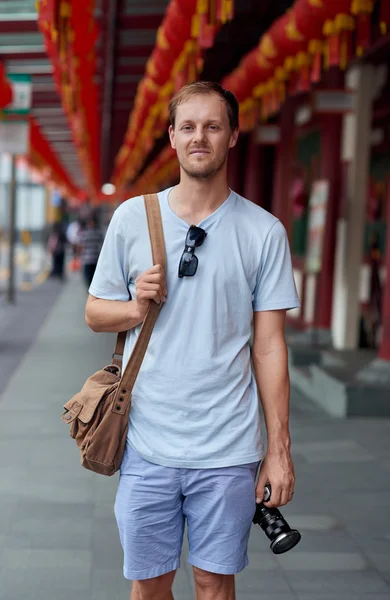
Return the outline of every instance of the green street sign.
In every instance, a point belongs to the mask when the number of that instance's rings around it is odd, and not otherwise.
[[[13,102],[7,108],[2,111],[4,115],[14,115],[27,116],[30,114],[32,99],[32,81],[30,75],[18,74],[6,74],[13,88]]]

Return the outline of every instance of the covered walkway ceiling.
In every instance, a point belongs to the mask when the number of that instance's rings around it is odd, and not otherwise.
[[[138,85],[144,74],[146,63],[155,45],[157,31],[170,0],[98,0],[96,17],[100,30],[100,36],[97,44],[98,66],[96,76],[100,91],[99,110],[101,117],[101,184],[109,180],[113,171],[114,161],[123,140]],[[32,114],[78,188],[85,188],[84,176],[79,164],[67,118],[63,110],[52,75],[53,69],[46,53],[43,38],[38,28],[35,0],[0,0],[0,61],[4,62],[8,73],[31,74],[33,87]],[[220,80],[237,66],[241,58],[250,50],[256,46],[263,32],[292,5],[292,0],[235,0],[235,19],[221,28],[217,35],[214,46],[206,54],[202,79]],[[154,147],[151,152],[151,157],[159,149]],[[162,139],[159,143],[164,144],[166,140]]]

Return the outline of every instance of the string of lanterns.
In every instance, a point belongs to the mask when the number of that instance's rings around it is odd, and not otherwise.
[[[47,184],[54,183],[62,195],[76,198],[80,198],[80,191],[74,185],[69,175],[63,167],[58,157],[41,131],[34,118],[30,118],[30,130],[29,151],[26,158],[30,167],[37,170]]]
[[[157,33],[156,45],[147,63],[145,75],[138,87],[133,110],[130,116],[128,127],[123,144],[117,156],[112,182],[119,190],[124,187],[128,180],[133,181],[141,169],[156,140],[161,137],[166,130],[168,118],[168,105],[173,94],[185,84],[197,79],[203,68],[204,51],[213,45],[216,33],[220,27],[234,17],[234,0],[171,0],[162,23]]]
[[[368,0],[296,0],[292,8],[279,18],[261,38],[257,47],[245,56],[236,70],[221,82],[224,87],[234,92],[240,102],[240,127],[244,132],[253,129],[261,118],[265,120],[278,111],[288,94],[310,91],[311,85],[320,82],[323,70],[335,66],[345,69],[354,55],[361,56],[371,44],[371,15],[375,2]],[[133,195],[141,193],[143,188],[156,191],[162,183],[169,183],[169,173],[172,179],[178,176],[178,164],[161,161],[164,156],[170,156],[170,147],[166,147],[136,182],[130,191]],[[390,27],[390,0],[380,0],[380,28],[382,35],[388,34]],[[134,176],[136,170],[126,174]],[[198,12],[198,24],[201,19]]]
[[[277,112],[285,100],[287,94],[309,91],[312,84],[320,81],[323,69],[335,66],[345,69],[354,55],[362,56],[371,43],[371,16],[374,6],[374,0],[296,0],[291,9],[275,22],[261,38],[257,47],[245,56],[235,71],[223,79],[222,85],[234,92],[240,102],[240,126],[243,131],[248,131],[254,128],[260,119],[265,120]],[[382,34],[387,33],[390,23],[390,0],[381,0],[380,25]]]
[[[94,198],[98,195],[100,187],[100,133],[98,109],[98,88],[95,82],[96,62],[95,47],[99,32],[94,15],[96,0],[38,0],[38,24],[44,36],[46,48],[54,68],[54,77],[58,91],[62,100],[62,104],[69,121],[74,141],[81,165],[86,178],[89,195]]]
[[[129,196],[132,197],[146,193],[154,193],[166,186],[170,182],[179,178],[179,164],[177,158],[176,151],[168,144],[160,153],[157,157],[146,169],[129,191]]]

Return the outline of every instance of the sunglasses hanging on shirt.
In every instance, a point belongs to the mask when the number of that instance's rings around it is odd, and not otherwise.
[[[206,231],[201,228],[194,225],[191,225],[186,235],[185,246],[179,265],[178,274],[179,278],[194,276],[197,270],[198,264],[198,259],[195,254],[195,249],[201,246],[204,242],[207,235]]]

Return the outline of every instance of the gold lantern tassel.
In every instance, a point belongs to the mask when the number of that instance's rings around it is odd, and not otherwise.
[[[368,47],[370,43],[371,23],[371,14],[375,3],[371,0],[352,0],[351,9],[352,14],[356,16],[356,52],[357,56],[362,56],[364,52]]]

